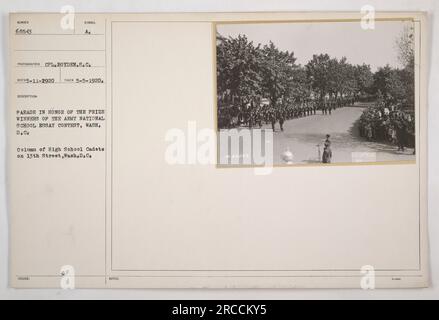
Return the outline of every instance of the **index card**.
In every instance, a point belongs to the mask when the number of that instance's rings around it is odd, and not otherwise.
[[[427,191],[427,134],[426,75],[428,71],[426,21],[424,13],[376,13],[373,29],[368,27],[360,13],[296,13],[101,14],[15,13],[10,15],[9,148],[9,204],[11,223],[10,285],[19,288],[152,288],[159,287],[280,288],[403,288],[428,286]]]

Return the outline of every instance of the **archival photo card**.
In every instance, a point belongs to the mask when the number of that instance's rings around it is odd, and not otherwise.
[[[227,13],[14,13],[9,18],[8,190],[10,225],[10,287],[21,288],[414,288],[430,285],[427,216],[427,143],[428,27],[426,14],[419,12],[375,12],[375,18],[364,19],[361,12],[243,12]]]

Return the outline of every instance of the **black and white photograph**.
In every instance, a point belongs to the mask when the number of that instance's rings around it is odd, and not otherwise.
[[[149,4],[144,1],[95,2],[76,0],[69,4],[59,0],[19,0],[0,3],[4,31],[0,35],[4,43],[0,69],[1,120],[5,129],[0,131],[0,207],[0,300],[140,299],[171,302],[156,304],[162,318],[220,319],[244,316],[278,318],[294,309],[287,305],[283,309],[270,301],[281,300],[430,299],[439,297],[439,250],[439,220],[433,213],[439,210],[435,194],[439,194],[439,128],[438,53],[439,7],[432,0],[359,1],[246,1],[199,1]]]
[[[216,54],[217,128],[220,132],[248,130],[272,131],[272,160],[274,165],[295,164],[414,162],[416,158],[415,120],[415,42],[413,20],[383,20],[375,22],[373,28],[367,28],[359,21],[345,21],[233,23],[216,24]]]

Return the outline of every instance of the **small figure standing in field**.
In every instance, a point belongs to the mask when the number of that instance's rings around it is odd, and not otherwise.
[[[324,143],[324,148],[323,152],[322,161],[324,163],[331,163],[332,155],[331,144],[330,139],[329,141],[330,136],[328,133],[326,136],[326,139]]]

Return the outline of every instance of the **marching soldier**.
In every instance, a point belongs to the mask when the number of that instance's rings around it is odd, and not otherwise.
[[[283,110],[279,110],[278,114],[278,118],[280,126],[281,131],[284,131],[283,126],[285,119],[285,118]]]
[[[275,130],[276,118],[276,114],[274,109],[271,105],[267,112],[267,118],[268,122],[270,122],[272,127],[273,133]]]

